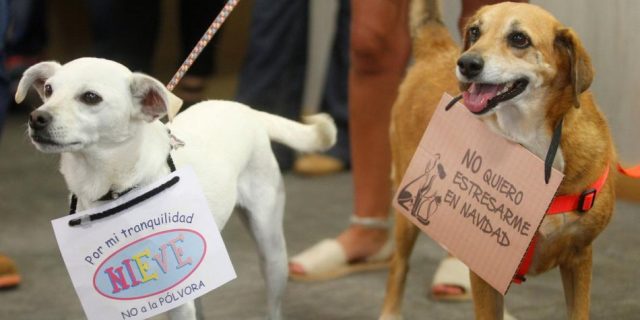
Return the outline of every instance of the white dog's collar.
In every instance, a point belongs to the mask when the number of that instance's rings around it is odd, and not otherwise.
[[[136,188],[138,186],[134,186],[122,192],[115,192],[110,190],[104,195],[96,201],[109,201],[114,200],[123,195]],[[78,200],[76,195],[72,193],[70,204],[69,215],[75,214],[77,210],[77,204]],[[167,157],[167,164],[171,172],[173,172],[176,170],[175,165],[172,158],[170,152]]]

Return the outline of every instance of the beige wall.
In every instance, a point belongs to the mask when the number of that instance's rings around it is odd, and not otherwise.
[[[592,58],[597,73],[592,88],[601,107],[608,117],[617,145],[622,162],[640,162],[640,101],[640,65],[636,59],[637,53],[640,49],[640,19],[640,1],[632,0],[603,1],[587,0],[558,1],[545,0],[536,2],[552,11],[559,19],[578,32]]]

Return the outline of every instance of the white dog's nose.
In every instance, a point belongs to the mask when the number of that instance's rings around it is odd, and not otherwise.
[[[36,110],[31,113],[29,119],[29,125],[32,129],[36,130],[40,130],[46,128],[51,122],[53,118],[53,117],[49,112]]]

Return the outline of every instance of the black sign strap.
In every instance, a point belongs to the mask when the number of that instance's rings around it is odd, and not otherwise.
[[[76,213],[77,205],[78,200],[76,195],[75,194],[71,194],[71,198],[70,205],[69,215],[72,215]]]
[[[552,167],[557,153],[558,148],[560,144],[562,132],[563,120],[565,118],[560,118],[560,119],[555,128],[552,137],[547,154],[545,160],[545,183],[548,184],[550,179]]]
[[[133,187],[119,193],[114,192],[111,190],[106,194],[99,199],[99,201],[104,201],[113,200],[127,193],[136,187]],[[69,215],[72,215],[76,213],[78,200],[76,195],[72,193],[70,204]],[[171,172],[175,172],[176,168],[172,158],[170,154],[169,154],[166,161],[169,168]],[[80,219],[75,219],[68,222],[71,226],[80,224]],[[132,202],[141,197],[153,192],[155,189],[134,199],[127,203]],[[130,207],[120,208],[117,212],[124,210]],[[150,196],[140,201],[140,202],[152,197],[154,194]],[[72,222],[77,220],[77,223],[72,225]],[[166,187],[165,189],[176,183],[176,182]],[[91,219],[92,221],[101,218]],[[160,190],[157,194],[163,190]],[[137,202],[131,205],[139,203]],[[115,212],[111,214],[118,213]],[[114,208],[109,210],[116,209]],[[115,207],[117,208],[121,206]]]
[[[459,101],[463,98],[463,97],[462,93],[461,95],[454,97],[445,107],[445,111],[447,111],[452,107]]]
[[[545,183],[548,184],[550,179],[553,164],[560,144],[562,132],[563,120],[565,118],[561,118],[554,129],[552,137],[547,154],[545,160]],[[445,107],[445,111],[447,111],[453,107],[458,101],[462,99],[462,95],[453,98]]]
[[[167,164],[170,169],[170,172],[175,172],[176,170],[176,168],[172,158],[170,154],[168,154],[167,160]]]
[[[181,177],[175,176],[168,181],[157,187],[133,199],[110,209],[100,212],[88,215],[81,218],[69,220],[68,224],[72,227],[80,225],[84,222],[88,222],[97,220],[105,218],[113,215],[130,208],[138,204],[151,198],[174,185],[179,182],[180,178]]]

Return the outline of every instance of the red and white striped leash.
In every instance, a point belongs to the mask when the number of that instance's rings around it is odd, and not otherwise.
[[[225,21],[240,0],[229,0],[221,11],[217,16],[187,57],[169,82],[166,87],[170,92],[174,89],[207,45]]]

